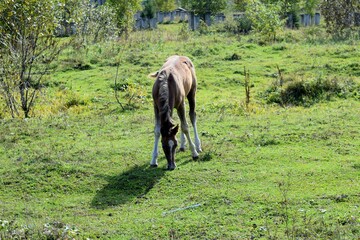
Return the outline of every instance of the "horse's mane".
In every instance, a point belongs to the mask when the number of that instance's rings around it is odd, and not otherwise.
[[[169,91],[168,80],[171,76],[166,73],[166,71],[163,71],[159,73],[158,80],[160,81],[159,94],[159,104],[160,116],[163,122],[168,122],[173,123],[173,119],[171,117],[171,112],[172,110],[169,104]]]

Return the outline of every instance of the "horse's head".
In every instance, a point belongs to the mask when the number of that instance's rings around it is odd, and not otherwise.
[[[177,143],[176,135],[178,131],[180,125],[176,125],[176,126],[171,123],[167,125],[166,125],[161,128],[161,133],[162,139],[161,137],[162,147],[164,152],[168,163],[168,170],[173,170],[176,168],[175,161],[175,151],[178,144]]]

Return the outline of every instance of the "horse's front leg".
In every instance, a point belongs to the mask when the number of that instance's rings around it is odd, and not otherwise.
[[[181,143],[180,147],[180,151],[185,151],[186,140],[185,135],[183,131],[181,131],[180,141]]]

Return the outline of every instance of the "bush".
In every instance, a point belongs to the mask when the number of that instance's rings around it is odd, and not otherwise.
[[[238,33],[247,34],[249,33],[252,28],[252,21],[247,17],[249,16],[245,15],[243,17],[236,20],[237,24],[237,29]]]
[[[262,96],[266,101],[268,103],[275,103],[279,104],[283,106],[288,105],[303,106],[307,107],[312,105],[320,101],[325,100],[329,100],[333,97],[337,97],[344,98],[353,97],[358,98],[359,93],[360,89],[360,85],[355,83],[353,80],[341,80],[336,78],[323,80],[321,77],[313,81],[294,80],[287,82],[284,86],[280,86],[278,83],[274,83],[271,87],[262,94]]]
[[[226,61],[234,61],[241,60],[241,56],[236,53],[232,54],[232,55],[225,58]]]
[[[351,31],[347,31],[355,27],[356,24],[354,14],[355,13],[360,11],[360,6],[359,1],[337,0],[331,1],[322,1],[320,5],[320,9],[325,22],[327,31],[332,34],[336,38],[344,39],[348,38]]]
[[[178,36],[178,39],[182,41],[187,41],[190,37],[190,33],[187,22],[183,22],[185,23],[182,23]]]
[[[210,32],[210,27],[202,20],[200,20],[200,22],[198,30],[200,34],[204,34],[205,35],[210,33],[211,31]]]
[[[217,31],[220,32],[227,32],[235,34],[248,34],[250,31],[252,27],[252,23],[250,19],[245,15],[244,16],[238,19],[227,20],[222,23],[217,25]]]
[[[251,0],[248,9],[247,7],[247,12],[248,16],[252,23],[252,27],[254,31],[260,35],[266,41],[275,41],[278,33],[282,30],[283,26],[284,26],[285,20],[280,20],[280,12],[281,8],[279,4],[265,4],[258,0]]]

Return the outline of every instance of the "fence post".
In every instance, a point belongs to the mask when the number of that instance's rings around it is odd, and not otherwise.
[[[195,25],[194,21],[195,17],[195,13],[194,12],[190,12],[188,13],[189,17],[188,16],[189,20],[189,26],[190,30],[194,31],[195,29]]]
[[[315,17],[314,15],[315,19],[315,25],[320,25],[320,13],[315,13]]]
[[[205,22],[207,26],[211,26],[211,14],[212,13],[208,12],[206,13],[205,14]]]
[[[158,23],[163,23],[164,17],[164,16],[163,12],[157,12],[157,19]]]

